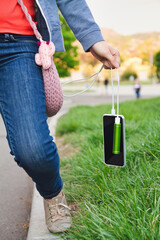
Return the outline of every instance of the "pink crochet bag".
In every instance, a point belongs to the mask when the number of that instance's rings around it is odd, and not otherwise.
[[[46,41],[46,42],[42,40],[42,36],[41,35],[37,29],[36,25],[33,21],[29,13],[22,0],[17,0],[20,5],[36,36],[39,41],[37,42],[39,47],[39,51],[40,52],[35,55],[35,61],[37,65],[42,66],[42,71],[44,83],[45,97],[46,109],[46,113],[48,117],[50,117],[54,115],[59,111],[62,106],[63,102],[63,94],[59,78],[59,76],[52,57],[55,51],[55,47],[53,42]]]

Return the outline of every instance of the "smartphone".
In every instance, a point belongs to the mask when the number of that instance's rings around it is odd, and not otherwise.
[[[107,165],[115,166],[124,167],[126,163],[126,159],[125,142],[125,120],[124,116],[120,115],[119,114],[121,126],[120,145],[120,149],[119,154],[114,154],[113,151],[113,140],[114,128],[115,118],[118,116],[116,115],[105,114],[104,116],[103,114],[103,134],[104,152],[104,160]]]

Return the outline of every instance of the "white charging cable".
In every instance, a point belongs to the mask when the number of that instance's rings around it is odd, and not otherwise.
[[[117,117],[115,118],[115,122],[116,124],[120,124],[119,110],[119,84],[120,80],[119,82],[119,76],[118,69],[116,69],[117,75],[118,86],[117,87]]]
[[[70,95],[68,95],[62,94],[66,97],[73,97],[81,94],[85,92],[91,88],[96,80],[97,80],[99,74],[102,70],[103,69],[103,65],[102,65],[99,71],[96,73],[88,77],[83,79],[79,79],[66,82],[61,86],[64,86],[70,83],[75,82],[76,82],[89,79],[95,76],[94,80],[92,82],[89,86],[90,87],[88,87],[81,91],[77,93]]]
[[[111,69],[111,77],[112,91],[112,105],[111,114],[114,115],[115,115],[114,100],[114,91],[113,80],[112,71],[112,67]],[[118,69],[116,69],[117,75],[117,80],[118,84],[117,89],[117,118],[119,114],[119,81],[120,83]]]
[[[115,115],[114,101],[114,93],[113,80],[112,71],[112,67],[111,69],[111,77],[112,91],[112,105],[111,114],[114,115]]]
[[[118,86],[117,89],[117,118],[119,114],[119,81],[120,83],[119,76],[118,69],[116,69],[117,75]]]

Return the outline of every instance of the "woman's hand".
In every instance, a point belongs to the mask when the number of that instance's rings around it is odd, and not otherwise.
[[[115,49],[111,46],[105,41],[100,41],[91,46],[90,49],[89,49],[93,56],[103,63],[103,65],[105,69],[116,68],[120,67],[120,55],[119,51]]]

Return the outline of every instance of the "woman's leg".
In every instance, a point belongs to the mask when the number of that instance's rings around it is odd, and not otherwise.
[[[8,35],[8,42],[6,37],[0,37],[0,111],[6,127],[7,134],[7,138],[11,151],[10,153],[16,157],[14,159],[18,165],[24,169],[36,184],[37,189],[42,196],[49,199],[59,194],[62,188],[63,183],[59,173],[59,156],[57,150],[56,144],[54,143],[48,127],[45,105],[45,98],[43,81],[41,68],[35,64],[35,59],[34,61],[35,54],[38,50],[35,37],[27,36],[18,36],[13,35],[14,37]]]

